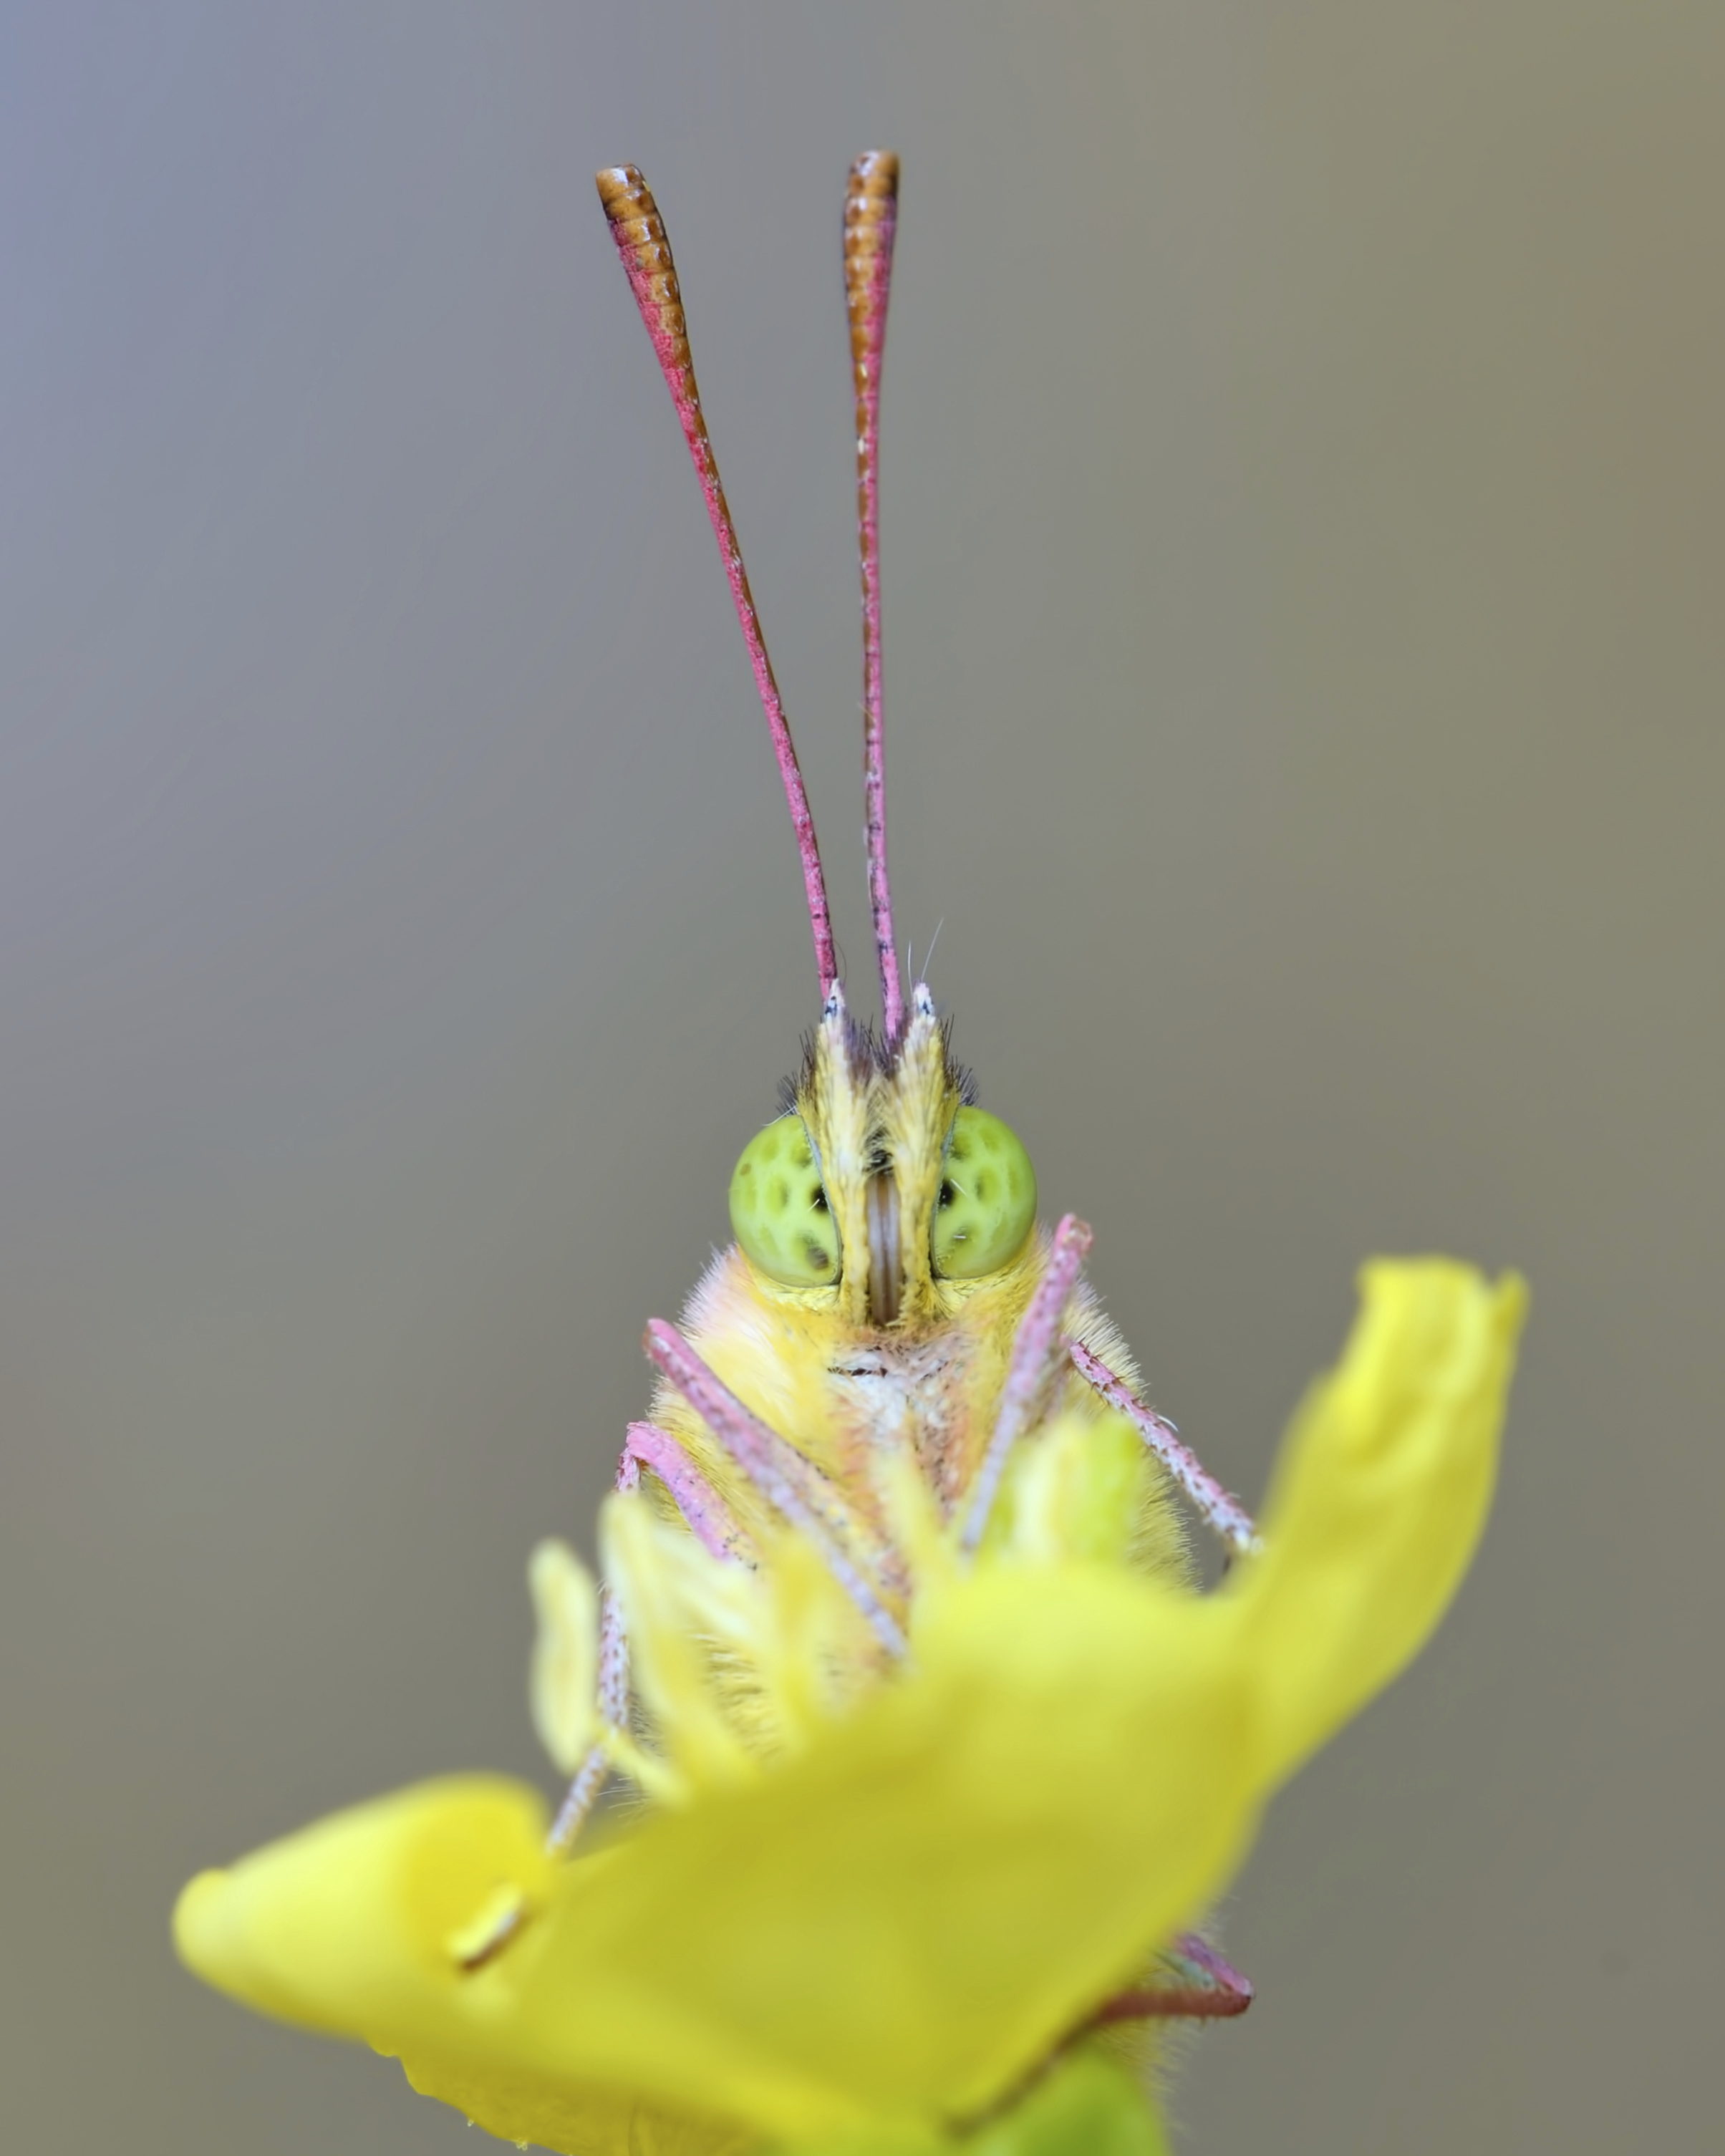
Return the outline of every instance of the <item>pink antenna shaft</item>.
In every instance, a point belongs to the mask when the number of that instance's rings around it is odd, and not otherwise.
[[[881,377],[897,210],[899,159],[891,151],[869,151],[851,166],[843,218],[845,277],[854,376],[864,653],[865,832],[869,886],[886,1040],[895,1040],[903,1024],[904,1009],[895,937],[886,853],[879,514],[879,438]]]
[[[772,737],[802,864],[809,912],[824,1000],[837,978],[838,969],[824,880],[804,783],[752,598],[739,544],[702,413],[680,290],[669,239],[652,195],[638,168],[627,166],[602,170],[596,176],[598,188],[625,273],[675,408],[708,510]]]

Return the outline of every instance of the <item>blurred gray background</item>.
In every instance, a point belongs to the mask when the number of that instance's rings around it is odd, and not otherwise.
[[[881,142],[906,159],[886,390],[891,826],[901,925],[957,1016],[958,1045],[1030,1146],[1047,1202],[1097,1230],[1094,1274],[1144,1360],[1157,1400],[1249,1498],[1307,1378],[1335,1352],[1363,1255],[1435,1247],[1526,1268],[1536,1312],[1483,1557],[1450,1622],[1417,1670],[1278,1802],[1233,1902],[1230,1949],[1260,1981],[1245,2023],[1213,2033],[1178,2087],[1181,2147],[1195,2153],[1697,2148],[1716,2130],[1721,1591],[1722,12],[1713,6],[1205,0],[1205,5],[14,4],[0,13],[0,2082],[8,2146],[52,2153],[472,2150],[456,2116],[414,2101],[393,2066],[244,2017],[183,1976],[167,1916],[193,1871],[352,1798],[470,1765],[541,1773],[525,1707],[524,1568],[537,1537],[586,1536],[625,1423],[646,1399],[639,1341],[723,1235],[736,1152],[770,1110],[814,997],[798,872],[743,654],[675,423],[630,304],[591,186],[606,162],[645,168],[678,245],[706,400],[806,763],[854,978],[865,993],[848,376],[836,221],[846,162]]]

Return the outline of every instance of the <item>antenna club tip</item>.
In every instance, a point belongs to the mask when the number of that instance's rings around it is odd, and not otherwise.
[[[897,152],[885,149],[865,151],[852,162],[850,177],[850,193],[889,199],[896,198],[900,177],[900,160]]]
[[[630,164],[598,169],[595,176],[596,187],[607,218],[615,223],[619,218],[655,215],[657,208],[640,170]]]

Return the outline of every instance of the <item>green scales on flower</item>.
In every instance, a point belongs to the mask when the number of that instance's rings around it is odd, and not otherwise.
[[[926,985],[900,983],[885,852],[876,497],[879,393],[896,193],[896,160],[874,153],[853,167],[844,228],[858,420],[869,872],[883,1009],[878,1033],[848,1014],[806,800],[700,408],[670,250],[651,196],[633,167],[602,172],[599,192],[699,471],[768,714],[800,846],[820,977],[821,1015],[783,1114],[745,1148],[731,1186],[735,1244],[714,1260],[676,1327],[655,1320],[645,1344],[660,1378],[650,1420],[632,1425],[601,1524],[603,1587],[557,1542],[534,1554],[533,1714],[569,1791],[554,1818],[532,1789],[496,1778],[438,1781],[357,1807],[191,1883],[175,1914],[179,1950],[197,1972],[253,2007],[398,2056],[412,2082],[497,2134],[586,2156],[791,2149],[1014,2156],[1153,2156],[1162,2140],[1143,2087],[1169,2022],[1239,2013],[1251,1989],[1203,1934],[1271,1792],[1419,1650],[1465,1571],[1486,1512],[1524,1291],[1440,1260],[1368,1265],[1353,1337],[1295,1416],[1260,1531],[1139,1398],[1131,1358],[1081,1276],[1090,1232],[1071,1216],[1038,1229],[1034,1171],[1019,1141],[972,1101]],[[1183,1496],[1236,1559],[1215,1593],[1198,1591],[1177,1507]],[[632,1782],[642,1802],[593,1817],[612,1777]]]

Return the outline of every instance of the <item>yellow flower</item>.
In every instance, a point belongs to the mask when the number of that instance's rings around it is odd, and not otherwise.
[[[1010,2099],[1226,1884],[1274,1788],[1419,1650],[1465,1571],[1489,1504],[1498,1430],[1525,1299],[1522,1286],[1435,1260],[1368,1266],[1361,1314],[1340,1367],[1312,1390],[1286,1445],[1264,1524],[1265,1549],[1206,1598],[1143,1578],[1096,1532],[1086,1496],[1120,1470],[1108,1420],[1062,1448],[1059,1424],[1025,1448],[1001,1532],[963,1561],[926,1521],[900,1520],[916,1570],[905,1662],[832,1694],[831,1609],[788,1553],[757,1606],[714,1599],[713,1573],[665,1584],[644,1499],[615,1502],[607,1538],[624,1579],[667,1800],[566,1862],[546,1854],[546,1811],[536,1791],[501,1779],[437,1781],[353,1809],[190,1883],[175,1913],[177,1948],[194,1971],[254,2008],[399,2056],[413,2087],[459,2107],[490,2132],[565,2150],[714,2156],[773,2143],[926,2151]],[[770,1738],[752,1747],[711,1707],[712,1668],[724,1664],[769,1697]],[[585,1606],[561,1558],[540,1560],[535,1587],[555,1637],[541,1670],[583,1660],[558,1611]],[[1040,2086],[1095,2093],[1081,2062]],[[704,1642],[691,1664],[687,1609],[702,1598]],[[750,1608],[777,1611],[769,1639]]]

